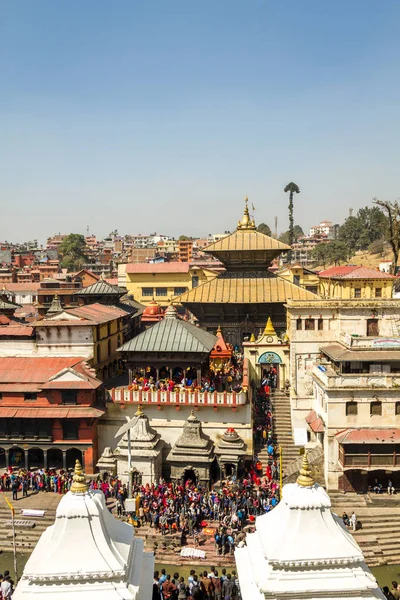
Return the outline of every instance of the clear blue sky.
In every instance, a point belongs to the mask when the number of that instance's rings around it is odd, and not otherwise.
[[[274,215],[279,216],[279,231],[287,229],[287,200],[282,188],[293,179],[302,190],[296,201],[296,221],[306,228],[324,218],[342,222],[350,206],[356,209],[370,203],[374,196],[394,200],[399,194],[400,0],[120,0],[113,2],[102,0],[4,0],[0,5],[0,172],[0,239],[19,241],[36,237],[41,241],[54,232],[92,232],[101,237],[116,228],[122,233],[157,231],[172,235],[201,235],[233,228],[242,211],[242,199],[246,193],[256,207],[256,220],[273,224]]]

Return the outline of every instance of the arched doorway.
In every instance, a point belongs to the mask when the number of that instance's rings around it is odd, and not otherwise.
[[[5,468],[6,466],[6,456],[5,449],[0,447],[0,468]]]
[[[74,469],[76,461],[77,460],[79,460],[82,466],[84,467],[82,453],[82,451],[76,448],[71,448],[67,450],[66,457],[66,463],[67,469]]]
[[[183,483],[185,484],[188,482],[195,485],[197,482],[197,476],[195,471],[193,468],[189,468],[185,470],[183,474]]]
[[[271,389],[279,389],[279,370],[282,363],[282,359],[277,353],[270,351],[265,352],[259,357],[258,362],[261,368],[261,372],[260,377],[261,381],[265,378],[267,381],[267,385],[269,385]]]
[[[36,469],[43,468],[44,466],[44,453],[42,449],[40,448],[30,448],[28,451],[28,468],[32,470],[32,469]]]
[[[62,469],[63,467],[63,457],[62,450],[57,448],[52,448],[47,451],[47,460],[48,468],[51,469]]]
[[[13,467],[24,468],[25,464],[25,452],[22,448],[16,447],[12,447],[9,451],[9,464]]]

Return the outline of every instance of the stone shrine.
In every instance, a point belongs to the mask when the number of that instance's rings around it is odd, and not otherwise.
[[[71,489],[61,500],[57,508],[55,524],[45,530],[26,565],[21,579],[17,586],[13,596],[13,600],[38,600],[46,598],[65,600],[122,600],[151,600],[154,563],[153,553],[144,552],[144,541],[134,537],[132,526],[119,521],[111,515],[106,506],[103,492],[96,490],[89,490],[80,464],[77,460]]]
[[[235,549],[235,557],[243,600],[286,599],[312,599],[317,598],[322,600],[350,598],[355,599],[381,599],[385,598],[376,581],[366,564],[361,550],[338,516],[331,512],[331,503],[326,491],[312,479],[307,457],[305,453],[301,471],[296,483],[283,486],[282,500],[272,512],[256,517],[256,531],[247,535],[245,547]]]
[[[246,445],[234,428],[228,428],[225,432],[215,448],[215,454],[217,457],[220,468],[222,477],[237,475],[240,468],[243,464],[244,458],[246,454]]]

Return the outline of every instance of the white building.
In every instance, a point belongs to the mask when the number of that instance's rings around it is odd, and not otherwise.
[[[101,491],[92,491],[88,489],[80,464],[76,463],[74,481],[70,491],[63,497],[57,509],[55,523],[44,532],[27,563],[20,581],[13,596],[13,600],[39,600],[43,598],[55,600],[117,600],[151,600],[154,563],[154,553],[144,552],[144,541],[134,537],[132,526],[121,522],[113,517],[106,507],[104,495]]]
[[[335,238],[334,237],[335,229],[335,225],[330,221],[324,220],[326,221],[321,221],[319,225],[313,226],[310,229],[310,236],[312,237],[316,235],[325,234],[331,239]]]
[[[245,547],[235,549],[235,557],[243,600],[285,599],[310,600],[317,598],[321,600],[350,598],[354,600],[381,599],[385,598],[374,577],[366,565],[361,549],[343,524],[342,520],[330,510],[331,504],[329,497],[322,487],[313,482],[306,454],[297,483],[284,485],[282,500],[273,511],[257,518],[255,532],[247,535]]]

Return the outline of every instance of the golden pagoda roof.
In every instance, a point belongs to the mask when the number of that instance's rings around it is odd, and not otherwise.
[[[174,300],[183,303],[234,303],[238,304],[259,303],[285,303],[288,299],[299,300],[318,300],[318,296],[284,279],[266,272],[241,272],[231,273],[227,276],[221,275],[181,295]]]

